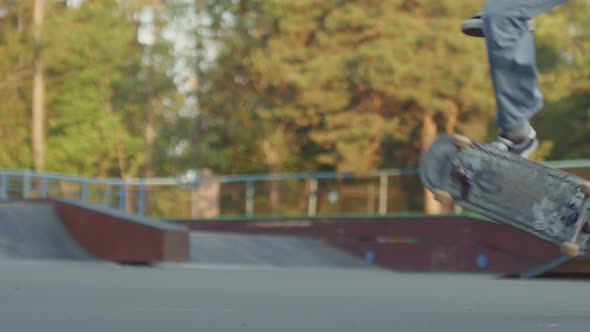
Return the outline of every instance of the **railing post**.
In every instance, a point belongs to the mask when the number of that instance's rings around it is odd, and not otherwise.
[[[22,183],[22,191],[23,199],[26,200],[29,198],[30,192],[29,194],[30,186],[30,176],[29,172],[25,172]]]
[[[190,217],[195,219],[198,215],[197,205],[198,197],[198,193],[197,191],[198,185],[197,183],[193,183],[190,187]]]
[[[138,198],[138,213],[140,216],[144,216],[145,210],[145,186],[144,181],[140,181],[139,187]]]
[[[104,198],[104,204],[108,206],[111,206],[112,188],[110,184],[106,184],[106,186]]]
[[[8,183],[9,179],[8,175],[4,174],[2,174],[1,179],[2,183],[1,188],[1,195],[2,200],[8,200]]]
[[[82,180],[81,183],[81,200],[83,201],[87,201],[88,199],[88,181],[86,180]]]
[[[388,182],[388,176],[385,174],[381,174],[380,177],[379,199],[379,215],[383,215],[387,214],[387,210]]]
[[[252,216],[254,212],[254,198],[255,190],[253,181],[247,181],[246,184],[246,205],[245,207],[247,216]]]
[[[119,207],[120,210],[126,211],[126,184],[124,180],[120,183]]]
[[[48,178],[47,178],[44,176],[43,175],[41,179],[41,183],[42,189],[41,187],[42,194],[42,198],[44,199],[48,198]]]
[[[311,178],[310,181],[310,187],[308,195],[308,216],[315,216],[317,212],[317,198],[318,180],[315,178]]]

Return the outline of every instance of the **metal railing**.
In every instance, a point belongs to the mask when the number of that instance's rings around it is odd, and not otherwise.
[[[153,178],[119,179],[75,176],[53,173],[38,173],[28,170],[0,170],[0,200],[17,200],[59,198],[67,198],[107,205],[133,214],[169,218],[203,218],[273,216],[310,216],[355,214],[372,215],[384,215],[396,213],[421,212],[423,207],[423,187],[415,169],[388,169],[361,175],[329,172],[276,174],[257,174],[230,176],[200,176],[193,179],[179,178]],[[590,160],[571,160],[546,162],[550,166],[590,179]]]

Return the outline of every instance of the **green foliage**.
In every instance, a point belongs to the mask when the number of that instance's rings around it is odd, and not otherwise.
[[[480,10],[481,3],[467,0],[416,1],[398,0],[304,0],[282,1],[252,0],[161,0],[154,19],[139,21],[155,1],[128,1],[84,1],[79,8],[68,8],[63,1],[47,2],[42,51],[47,97],[47,170],[100,176],[142,176],[152,160],[156,176],[175,176],[194,168],[209,168],[218,174],[328,170],[364,172],[379,168],[416,166],[420,148],[420,132],[424,115],[433,115],[439,131],[454,130],[482,140],[496,135],[492,119],[495,107],[483,40],[462,35],[458,27],[464,18]],[[588,131],[590,124],[590,51],[590,8],[585,0],[574,0],[538,18],[536,35],[541,88],[546,98],[546,109],[533,120],[544,142],[535,159],[586,158],[590,152]],[[22,0],[3,3],[0,21],[0,108],[0,140],[0,167],[27,168],[32,167],[30,137],[33,46],[31,32],[32,2]],[[140,30],[146,26],[157,26],[154,43],[140,43]],[[151,147],[146,142],[148,114],[154,114],[155,141]]]
[[[59,6],[48,12],[45,33],[46,47],[43,54],[46,64],[49,82],[54,82],[49,90],[48,111],[47,170],[89,175],[99,174],[104,176],[117,167],[117,144],[124,146],[126,154],[141,159],[141,150],[137,150],[138,142],[124,127],[127,98],[116,100],[115,86],[125,84],[120,81],[133,80],[137,88],[137,78],[124,75],[129,67],[140,60],[142,50],[135,41],[136,31],[127,19],[127,13],[119,8],[116,1],[101,1],[99,2],[86,2],[79,8],[65,10]]]
[[[538,60],[541,73],[541,89],[545,96],[546,107],[535,119],[535,123],[546,143],[553,148],[547,152],[546,158],[555,159],[565,159],[588,158],[590,151],[590,81],[590,7],[587,1],[571,0],[561,7],[555,9],[548,14],[538,18],[538,29],[537,33],[539,52]]]
[[[164,113],[177,112],[181,97],[169,72],[175,63],[170,51],[171,45],[162,40],[151,48],[138,42],[141,23],[136,18],[152,1],[121,2],[114,0],[101,1],[85,1],[77,8],[66,6],[64,2],[46,2],[41,54],[45,73],[46,111],[47,170],[84,175],[117,176],[139,176],[145,164],[144,127],[148,106],[154,110],[156,121],[165,122]],[[30,138],[32,71],[33,42],[31,34],[32,10],[30,1],[14,1],[9,4],[0,4],[5,13],[0,19],[0,72],[4,78],[0,83],[0,95],[5,102],[0,107],[0,113],[4,120],[0,126],[0,136],[6,140],[0,149],[0,167],[31,168]]]
[[[457,129],[477,138],[483,137],[492,112],[491,86],[483,57],[485,51],[481,40],[470,40],[456,31],[462,18],[478,8],[465,1],[452,0],[422,3],[415,7],[408,7],[404,1],[298,1],[286,2],[242,1],[239,6],[221,6],[235,17],[234,24],[228,26],[214,20],[209,28],[216,31],[220,42],[219,54],[214,64],[201,74],[203,90],[202,108],[204,120],[221,117],[227,121],[221,129],[227,135],[222,146],[257,143],[242,150],[251,157],[251,165],[266,164],[269,171],[268,153],[262,151],[265,141],[275,142],[279,168],[287,171],[289,164],[299,169],[321,168],[363,172],[377,168],[405,164],[402,160],[394,160],[387,155],[399,153],[384,143],[388,141],[407,143],[400,148],[417,153],[411,143],[424,113],[444,114],[450,102],[461,109]],[[247,141],[233,141],[236,128],[252,137]],[[294,154],[299,160],[289,160]]]
[[[0,106],[0,139],[2,143],[0,147],[0,168],[28,168],[32,166],[32,161],[30,143],[30,117],[29,113],[30,105],[29,101],[31,93],[32,68],[31,64],[32,58],[30,36],[30,31],[26,25],[31,13],[31,6],[20,3],[3,4],[4,14],[0,19],[0,98],[2,102]]]

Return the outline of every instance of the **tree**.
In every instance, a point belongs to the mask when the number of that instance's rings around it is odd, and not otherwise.
[[[537,18],[538,27],[536,32],[538,49],[538,60],[540,72],[540,85],[545,98],[545,108],[532,120],[542,140],[544,149],[537,159],[567,159],[588,158],[590,151],[589,137],[590,121],[590,86],[588,82],[590,78],[590,58],[587,53],[590,48],[590,6],[586,1],[572,0]]]
[[[7,168],[28,168],[33,166],[32,159],[30,127],[31,129],[31,99],[33,71],[30,64],[32,63],[30,18],[32,14],[32,7],[30,2],[5,2],[1,6],[3,14],[0,18],[0,97],[3,101],[0,105],[0,138],[3,143],[0,147],[0,167]]]
[[[42,46],[42,38],[43,20],[45,8],[45,0],[34,0],[33,21],[34,49],[33,54],[34,79],[33,90],[32,113],[32,144],[33,158],[35,169],[39,171],[44,170],[45,160],[45,132],[44,128],[45,120],[45,92],[43,66],[41,58]]]
[[[468,39],[457,31],[458,24],[467,14],[477,8],[469,2],[452,0],[423,3],[400,1],[300,1],[285,2],[242,1],[213,6],[212,23],[220,44],[215,63],[201,75],[201,86],[207,96],[200,104],[205,115],[223,119],[224,132],[230,141],[237,130],[248,134],[256,144],[242,148],[256,165],[265,165],[266,171],[274,172],[288,169],[287,165],[297,165],[299,169],[330,169],[363,173],[382,167],[417,166],[417,155],[427,146],[438,130],[459,131],[476,138],[485,138],[492,113],[493,97],[485,57],[485,47],[481,40]],[[424,125],[430,129],[421,141],[416,135]],[[230,14],[227,23],[215,10]],[[222,145],[244,146],[244,142],[226,142]],[[401,142],[393,152],[391,142]],[[292,163],[291,156],[300,156]]]
[[[134,74],[140,65],[142,49],[137,40],[137,27],[130,22],[130,13],[113,0],[97,2],[85,2],[77,8],[52,7],[46,30],[46,65],[48,76],[54,83],[49,98],[48,153],[47,166],[49,170],[88,175],[114,175],[123,177],[136,174],[143,164],[144,156],[141,150],[141,136],[136,134],[137,128],[135,121],[141,108],[134,93],[122,95],[123,87],[137,84],[138,79]]]

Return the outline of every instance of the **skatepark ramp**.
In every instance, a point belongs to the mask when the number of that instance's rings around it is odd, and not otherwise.
[[[123,263],[144,264],[172,263],[177,264],[274,266],[279,267],[368,268],[388,267],[401,271],[419,270],[424,260],[422,271],[435,271],[438,266],[453,268],[458,271],[476,271],[472,262],[488,268],[479,272],[499,272],[504,268],[518,278],[590,277],[590,257],[567,258],[559,257],[557,248],[496,224],[485,223],[475,220],[452,221],[436,220],[369,219],[365,220],[310,220],[274,223],[255,221],[225,222],[219,221],[187,223],[183,226],[173,223],[131,215],[94,204],[65,200],[9,202],[0,203],[0,260],[100,260]],[[442,230],[470,243],[465,243],[440,235]],[[365,262],[367,250],[374,254],[375,261]],[[390,257],[392,262],[389,266],[387,260],[378,261]],[[267,226],[281,225],[279,229]]]
[[[131,215],[99,205],[69,200],[34,200],[29,201],[12,201],[0,203],[0,259],[11,260],[101,260],[120,263],[145,264],[164,261],[186,261],[189,256],[189,232],[186,228],[172,225],[156,220]]]
[[[158,263],[224,265],[248,265],[282,267],[369,267],[363,260],[317,240],[293,236],[241,234],[223,234],[212,232],[191,231],[187,228],[158,220],[136,216],[94,204],[69,200],[50,200],[46,201],[20,201],[0,203],[0,260],[98,260],[123,263],[157,265]]]
[[[53,205],[49,203],[31,204],[15,202],[0,204],[0,259],[8,259],[12,260],[27,259],[44,260],[48,259],[55,260],[95,260],[95,256],[88,251],[75,239],[62,222]]]
[[[314,267],[333,268],[340,267],[363,268],[371,266],[357,257],[316,240],[301,237],[289,236],[242,234],[199,232],[191,232],[190,253],[192,263],[224,265],[259,265],[281,267]]]
[[[98,257],[109,261],[133,264],[148,264],[165,261],[186,261],[189,257],[189,232],[187,228],[169,224],[156,219],[137,216],[97,204],[63,199],[59,200],[52,200],[53,205],[67,228],[82,245]]]

